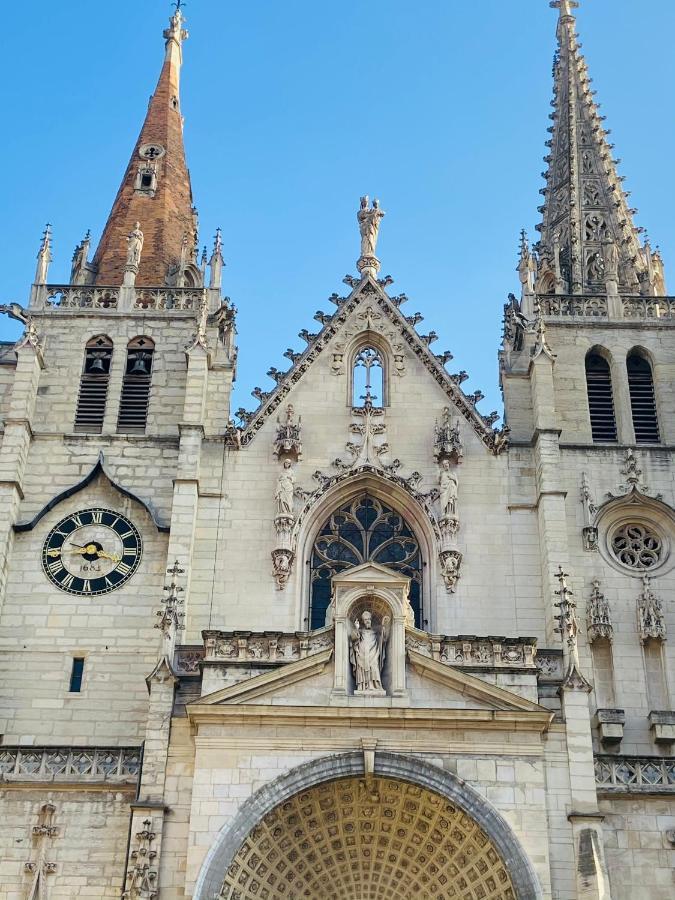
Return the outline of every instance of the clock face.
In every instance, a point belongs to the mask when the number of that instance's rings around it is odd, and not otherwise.
[[[43,568],[49,580],[60,589],[69,593],[83,596],[105,594],[122,586],[134,573],[140,562],[142,551],[142,544],[139,532],[129,520],[116,512],[99,508],[90,508],[71,515],[60,521],[48,536],[43,547],[42,558]]]

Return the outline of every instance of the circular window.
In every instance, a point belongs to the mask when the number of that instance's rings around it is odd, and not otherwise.
[[[140,147],[138,152],[141,158],[152,160],[157,159],[163,156],[165,152],[164,148],[158,144],[147,144]]]
[[[632,569],[645,570],[654,568],[662,561],[663,551],[663,540],[653,527],[644,523],[631,522],[619,526],[612,534],[609,542],[612,553],[620,563]]]

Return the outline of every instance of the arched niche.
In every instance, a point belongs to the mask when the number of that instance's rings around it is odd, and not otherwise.
[[[410,580],[382,566],[372,563],[365,563],[333,578],[333,598],[330,609],[329,619],[335,627],[335,651],[334,684],[332,696],[336,700],[354,697],[360,692],[355,688],[350,651],[352,636],[357,620],[363,622],[364,613],[369,613],[376,633],[383,646],[385,659],[382,669],[382,695],[397,698],[407,697],[405,677],[405,627],[414,625],[414,615],[409,603]],[[383,628],[387,633],[383,639]]]

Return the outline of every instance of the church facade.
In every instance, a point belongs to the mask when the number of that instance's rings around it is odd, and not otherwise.
[[[180,5],[170,21],[159,81],[97,249],[92,256],[88,235],[76,249],[69,284],[50,284],[51,234],[46,230],[28,303],[1,308],[26,326],[17,344],[0,346],[0,896],[12,900],[83,897],[218,900],[582,900],[667,900],[675,891],[675,629],[675,299],[667,294],[663,261],[635,227],[578,42],[573,0],[559,0],[553,110],[538,242],[521,241],[519,296],[509,295],[499,356],[505,416],[485,415],[433,343],[381,273],[376,247],[385,212],[365,196],[353,222],[356,268],[289,361],[252,412],[230,409],[237,362],[236,310],[222,295],[223,246],[217,233],[210,258],[197,255],[197,223],[183,145],[179,82],[186,31]]]

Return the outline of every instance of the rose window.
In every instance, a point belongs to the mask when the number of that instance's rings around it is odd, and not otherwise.
[[[648,526],[643,524],[630,523],[622,526],[615,531],[611,539],[611,548],[614,555],[621,564],[634,569],[651,569],[661,561],[663,547],[661,538]]]

